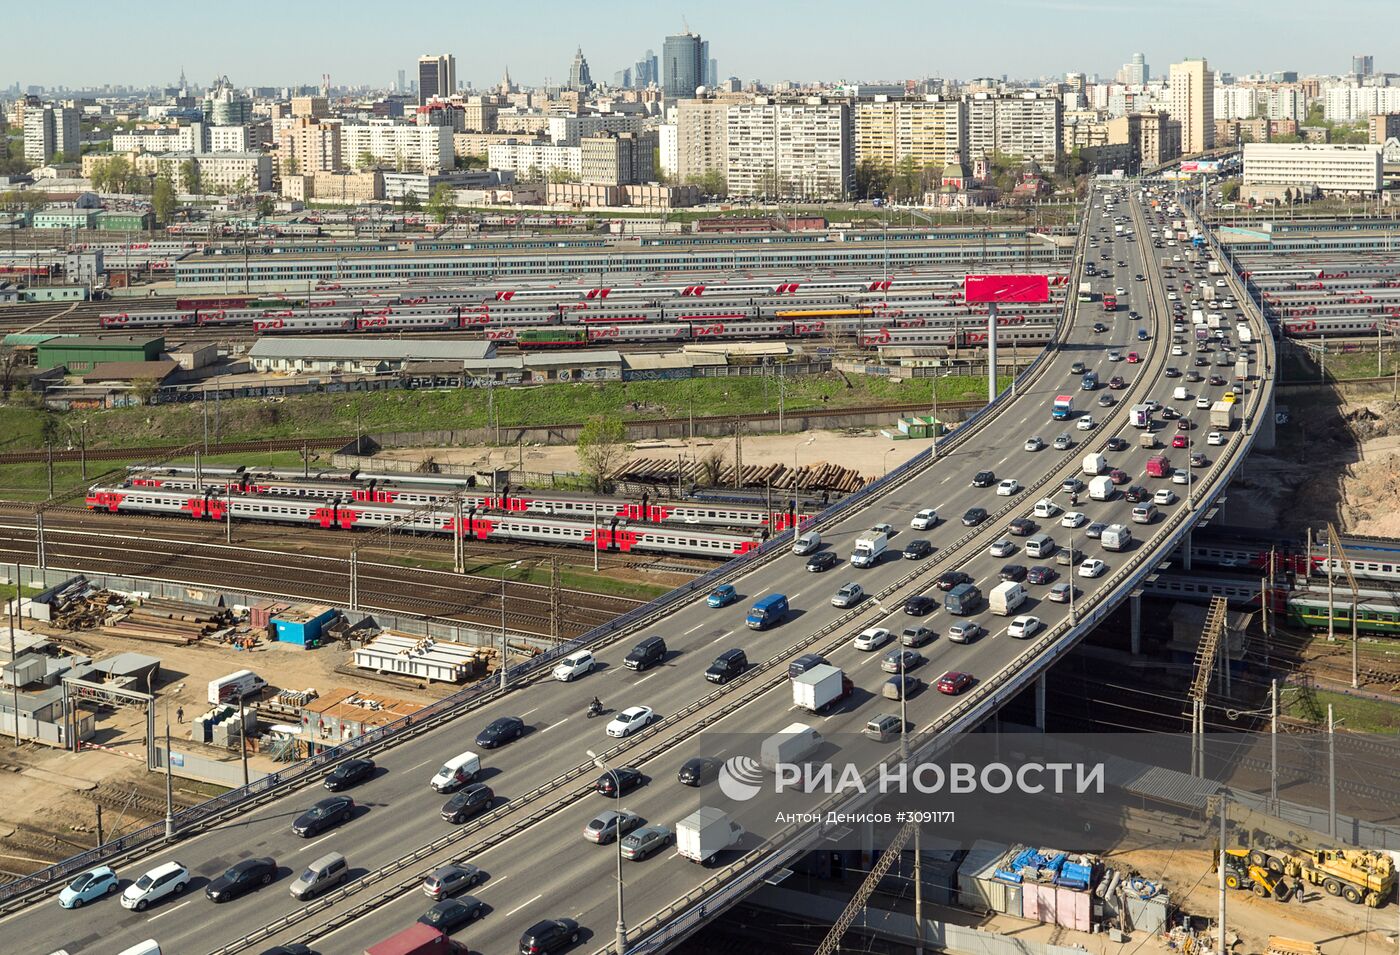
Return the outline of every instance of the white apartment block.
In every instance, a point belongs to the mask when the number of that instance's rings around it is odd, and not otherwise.
[[[658,126],[659,153],[660,173],[668,178],[676,176],[679,170],[678,159],[678,126],[672,122]]]
[[[712,172],[725,172],[728,165],[728,113],[730,104],[711,100],[683,99],[676,103],[676,175],[681,182]]]
[[[966,162],[968,149],[968,129],[965,106],[961,100],[930,97],[923,100],[878,100],[856,103],[854,110],[854,160],[857,164],[869,161],[894,169],[908,157],[919,168],[944,168],[949,162]]]
[[[1357,194],[1374,194],[1382,188],[1384,170],[1381,147],[1367,144],[1298,144],[1246,143],[1243,152],[1243,185],[1289,186],[1314,185],[1324,193]]]
[[[371,164],[389,167],[399,171],[443,172],[455,168],[451,127],[406,125],[387,123],[347,124],[341,127],[341,163],[346,168],[358,169],[364,165],[362,160],[367,154]]]
[[[252,149],[248,126],[209,126],[207,130],[208,141],[207,148],[209,152],[247,152]]]
[[[1334,86],[1324,90],[1324,117],[1327,121],[1342,123],[1354,123],[1375,114],[1400,112],[1400,87],[1354,86]]]
[[[1260,105],[1264,92],[1254,86],[1217,86],[1214,93],[1213,113],[1215,120],[1228,119],[1232,120],[1253,118],[1261,114]]]
[[[1280,87],[1268,91],[1265,110],[1267,117],[1272,120],[1292,120],[1302,122],[1307,116],[1307,98],[1300,89],[1291,87]]]
[[[974,95],[966,101],[968,134],[967,149],[973,155],[1000,153],[1004,155],[1031,159],[1054,165],[1061,150],[1062,128],[1062,105],[1059,98],[1028,93],[1018,96],[997,96],[983,93]]]
[[[72,108],[43,106],[27,108],[24,112],[24,156],[27,161],[42,164],[50,162],[56,154],[61,153],[71,162],[78,162],[81,149],[81,131],[79,110]]]
[[[549,178],[552,172],[561,171],[576,178],[583,176],[582,153],[580,146],[562,146],[546,142],[511,142],[493,143],[488,146],[488,168],[495,170],[506,170],[514,172],[520,181],[538,181]]]
[[[853,185],[853,151],[849,107],[843,103],[760,103],[731,105],[727,111],[728,187],[730,196],[761,196],[815,198],[834,198],[846,195]]]
[[[167,153],[137,156],[136,169],[141,174],[167,172],[181,192],[192,192],[192,184],[184,181],[185,164],[193,160],[198,173],[200,193],[207,195],[269,191],[272,184],[272,157],[265,153]]]
[[[579,146],[581,138],[596,136],[603,133],[643,132],[647,118],[639,115],[610,114],[589,116],[553,116],[548,118],[548,135],[555,145],[568,146]]]

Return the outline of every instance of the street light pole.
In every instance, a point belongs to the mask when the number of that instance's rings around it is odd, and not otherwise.
[[[615,947],[618,955],[624,955],[627,949],[627,931],[624,910],[624,894],[622,836],[620,824],[621,818],[619,814],[616,836],[617,852],[616,862],[617,898],[617,911]],[[620,779],[615,769],[608,767],[604,761],[591,750],[586,750],[587,755],[591,758],[596,767],[603,770],[612,777],[616,798],[621,799],[622,793]]]
[[[165,738],[166,798],[165,835],[168,841],[175,838],[175,830],[173,808],[173,759],[169,715],[169,699],[165,703]]]

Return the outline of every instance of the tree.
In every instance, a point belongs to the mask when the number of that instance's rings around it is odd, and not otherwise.
[[[416,212],[421,210],[422,206],[421,202],[415,191],[408,191],[402,197],[400,201],[401,210],[405,212]]]
[[[855,193],[857,198],[868,199],[887,196],[893,174],[887,165],[873,159],[863,159],[855,166]]]
[[[357,163],[359,169],[367,169],[373,166],[375,162],[373,155],[369,150],[364,150],[359,153]]]
[[[180,167],[180,176],[186,191],[200,197],[203,193],[202,178],[199,165],[193,158],[182,163]]]
[[[1233,202],[1237,201],[1240,193],[1241,185],[1239,179],[1234,179],[1226,181],[1222,184],[1221,189],[1222,200],[1226,202]]]
[[[152,207],[157,223],[164,224],[169,222],[175,210],[177,204],[175,188],[168,168],[163,168],[156,178],[152,194]]]
[[[275,211],[275,204],[272,196],[263,195],[258,197],[256,204],[257,214],[259,217],[264,218],[271,216]]]
[[[427,210],[437,223],[444,223],[456,210],[456,201],[455,192],[449,184],[441,183],[433,189],[427,204]]]
[[[548,182],[557,184],[575,182],[579,181],[578,175],[563,167],[553,167],[549,170],[548,177]]]
[[[626,441],[626,427],[620,419],[595,415],[589,419],[580,430],[576,448],[580,464],[584,472],[592,481],[595,489],[601,491],[607,476],[619,463],[617,459]]]
[[[708,170],[702,173],[692,173],[687,179],[687,184],[696,186],[704,194],[710,196],[723,197],[727,195],[727,180],[723,171],[719,170]]]
[[[913,156],[909,155],[899,161],[896,168],[894,181],[897,197],[905,201],[912,200],[919,193],[920,179],[920,171]]]

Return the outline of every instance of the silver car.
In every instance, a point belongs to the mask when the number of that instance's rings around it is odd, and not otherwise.
[[[624,858],[631,861],[641,861],[668,846],[673,841],[674,836],[670,829],[663,826],[643,826],[622,838],[621,853]]]
[[[831,599],[831,605],[840,608],[847,608],[852,607],[859,603],[864,597],[864,591],[860,584],[853,583],[845,583]]]

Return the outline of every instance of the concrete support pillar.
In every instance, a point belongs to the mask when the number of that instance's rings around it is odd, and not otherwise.
[[[1047,674],[1043,671],[1037,678],[1035,684],[1035,727],[1044,733],[1046,726],[1046,686]]]
[[[997,343],[996,339],[997,323],[997,307],[995,302],[988,304],[987,345],[988,371],[988,404],[995,400],[998,392],[997,385]]]
[[[1188,529],[1182,544],[1182,565],[1184,570],[1188,572],[1192,570],[1192,558],[1191,554],[1193,539],[1193,531]]]
[[[1130,595],[1129,601],[1130,615],[1130,653],[1135,656],[1141,654],[1141,605],[1143,593],[1141,590],[1134,590]]]

